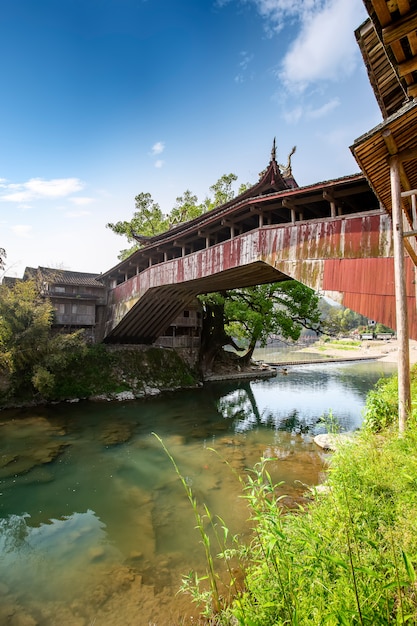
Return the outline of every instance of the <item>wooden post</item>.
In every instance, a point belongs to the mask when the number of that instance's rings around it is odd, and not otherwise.
[[[399,432],[404,433],[411,406],[410,375],[409,350],[408,315],[407,310],[403,235],[403,223],[400,176],[400,159],[394,155],[390,160],[390,167],[392,210],[393,232],[394,262],[394,272],[396,307],[396,320],[398,344],[398,398],[399,420]]]

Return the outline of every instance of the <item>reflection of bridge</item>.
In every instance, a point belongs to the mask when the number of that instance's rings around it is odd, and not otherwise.
[[[150,343],[163,333],[175,317],[191,303],[197,294],[294,278],[357,312],[395,328],[395,308],[391,222],[389,215],[381,209],[365,178],[359,174],[302,188],[297,187],[293,177],[282,175],[273,152],[270,163],[257,184],[233,200],[202,216],[150,239],[145,246],[102,276],[110,288],[105,338],[109,342]],[[414,290],[410,290],[410,310],[414,310]],[[417,327],[413,315],[412,329],[415,336]],[[414,275],[409,267],[410,287]]]

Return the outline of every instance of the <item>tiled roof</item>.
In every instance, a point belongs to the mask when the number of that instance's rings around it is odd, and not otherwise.
[[[9,287],[13,287],[19,279],[15,277],[12,277],[4,276],[1,283]]]
[[[39,273],[47,280],[56,284],[66,285],[85,286],[103,288],[103,284],[97,280],[100,276],[100,274],[81,272],[50,268],[40,267],[36,268],[26,267],[24,274],[24,278],[29,278]]]

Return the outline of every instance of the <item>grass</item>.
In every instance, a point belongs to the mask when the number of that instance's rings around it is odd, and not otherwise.
[[[245,592],[218,616],[218,624],[238,624],[242,626],[349,624],[415,624],[417,619],[417,593],[415,567],[417,560],[417,522],[415,513],[417,502],[417,434],[413,430],[400,440],[394,432],[386,432],[383,437],[365,432],[353,442],[347,443],[334,455],[328,475],[327,492],[316,496],[307,509],[299,508],[289,513],[282,509],[267,472],[267,460],[262,460],[247,479],[244,494],[249,504],[254,533],[249,550],[250,566],[246,570]]]
[[[345,339],[341,339],[339,340],[332,340],[326,341],[322,344],[318,346],[318,350],[322,351],[326,351],[327,349],[350,350],[355,350],[362,346],[360,341]]]

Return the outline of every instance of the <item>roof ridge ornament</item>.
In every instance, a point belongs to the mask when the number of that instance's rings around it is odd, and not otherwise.
[[[280,164],[279,165],[280,170],[283,177],[283,178],[287,178],[291,176],[292,176],[292,168],[291,161],[292,157],[296,151],[296,146],[294,146],[291,150],[288,156],[286,165]]]
[[[276,139],[274,136],[273,143],[271,151],[271,161],[276,161]]]

